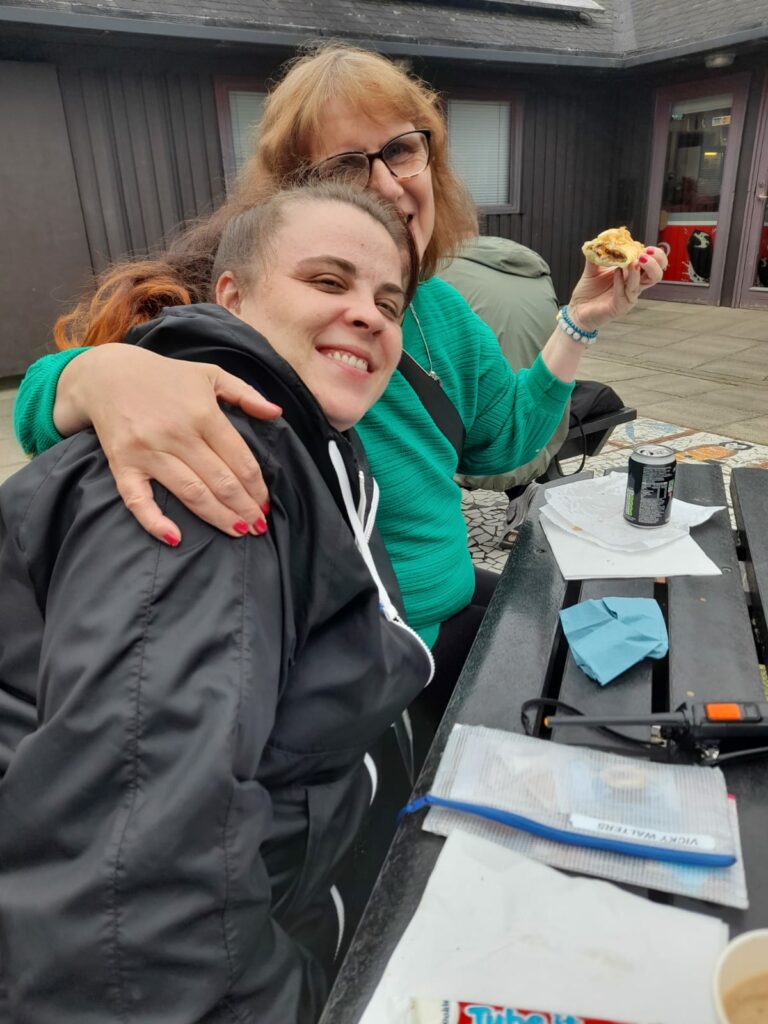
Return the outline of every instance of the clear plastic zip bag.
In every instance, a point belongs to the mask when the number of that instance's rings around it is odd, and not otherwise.
[[[718,768],[661,764],[480,727],[456,725],[452,731],[427,802],[432,803],[423,828],[445,836],[456,828],[488,838],[554,867],[642,887],[688,896],[744,909],[748,904],[735,801],[728,797],[724,776]],[[516,823],[516,828],[490,818],[488,810]],[[464,810],[434,806],[434,801],[463,805]]]

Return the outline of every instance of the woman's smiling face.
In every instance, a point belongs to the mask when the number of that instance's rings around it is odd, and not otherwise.
[[[270,248],[274,254],[268,268],[254,267],[253,282],[244,288],[229,270],[222,274],[216,286],[216,301],[262,334],[303,380],[331,423],[342,431],[355,424],[381,395],[400,358],[402,343],[400,322],[405,308],[403,256],[385,228],[365,212],[340,202],[315,200],[293,204],[287,211]]]
[[[342,153],[358,151],[368,153],[376,152],[397,136],[416,129],[421,126],[383,114],[380,119],[374,119],[340,100],[333,100],[325,109],[326,123],[319,137],[311,141],[308,156],[312,165]],[[374,161],[368,187],[397,206],[406,218],[420,257],[424,254],[434,231],[435,212],[431,170],[429,166],[414,177],[402,179],[395,178],[380,159]]]

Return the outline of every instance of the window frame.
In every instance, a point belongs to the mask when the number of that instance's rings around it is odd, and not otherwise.
[[[496,94],[471,90],[463,90],[459,93],[444,96],[441,105],[447,128],[447,141],[450,150],[450,133],[448,105],[452,100],[509,104],[510,126],[509,170],[510,182],[508,202],[499,204],[476,204],[480,216],[512,214],[521,214],[522,172],[522,152],[524,121],[524,97],[522,93]],[[229,96],[231,91],[244,91],[262,93],[268,93],[267,80],[252,76],[214,77],[214,93],[226,189],[230,193],[236,179],[235,155]]]
[[[234,138],[230,106],[230,93],[236,91],[258,93],[266,95],[268,91],[266,80],[251,76],[241,77],[214,77],[214,94],[219,136],[225,180],[226,193],[231,192],[237,177],[235,158]]]
[[[467,101],[499,104],[504,103],[509,104],[510,125],[509,142],[509,197],[507,203],[485,204],[476,203],[478,212],[481,216],[513,214],[521,214],[522,172],[522,153],[524,110],[524,97],[521,93],[503,94],[489,94],[484,92],[462,91],[461,93],[446,95],[443,101],[443,112],[447,127],[447,139],[450,154],[450,121],[448,105],[453,101]]]

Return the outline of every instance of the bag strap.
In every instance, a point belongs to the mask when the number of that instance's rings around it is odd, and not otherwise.
[[[587,436],[584,431],[584,425],[581,416],[571,410],[570,415],[573,420],[577,421],[577,425],[582,438],[582,460],[579,464],[579,469],[574,469],[572,473],[563,473],[559,458],[556,454],[553,461],[560,476],[574,476],[583,471],[584,465],[587,461]]]
[[[397,368],[411,386],[440,431],[451,444],[460,461],[466,438],[466,428],[457,410],[437,380],[426,371],[404,350]]]

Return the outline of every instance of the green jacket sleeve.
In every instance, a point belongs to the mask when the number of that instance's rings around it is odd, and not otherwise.
[[[72,359],[89,350],[86,348],[74,348],[43,356],[30,366],[20,385],[13,412],[14,432],[26,455],[35,456],[45,451],[63,439],[53,423],[53,410],[59,378],[62,372]]]
[[[551,373],[539,354],[531,368],[513,374],[496,344],[496,352],[480,373],[478,411],[471,428],[467,433],[467,442],[461,461],[460,472],[470,475],[491,475],[508,472],[531,461],[541,453],[562,419],[574,385],[563,382]]]

